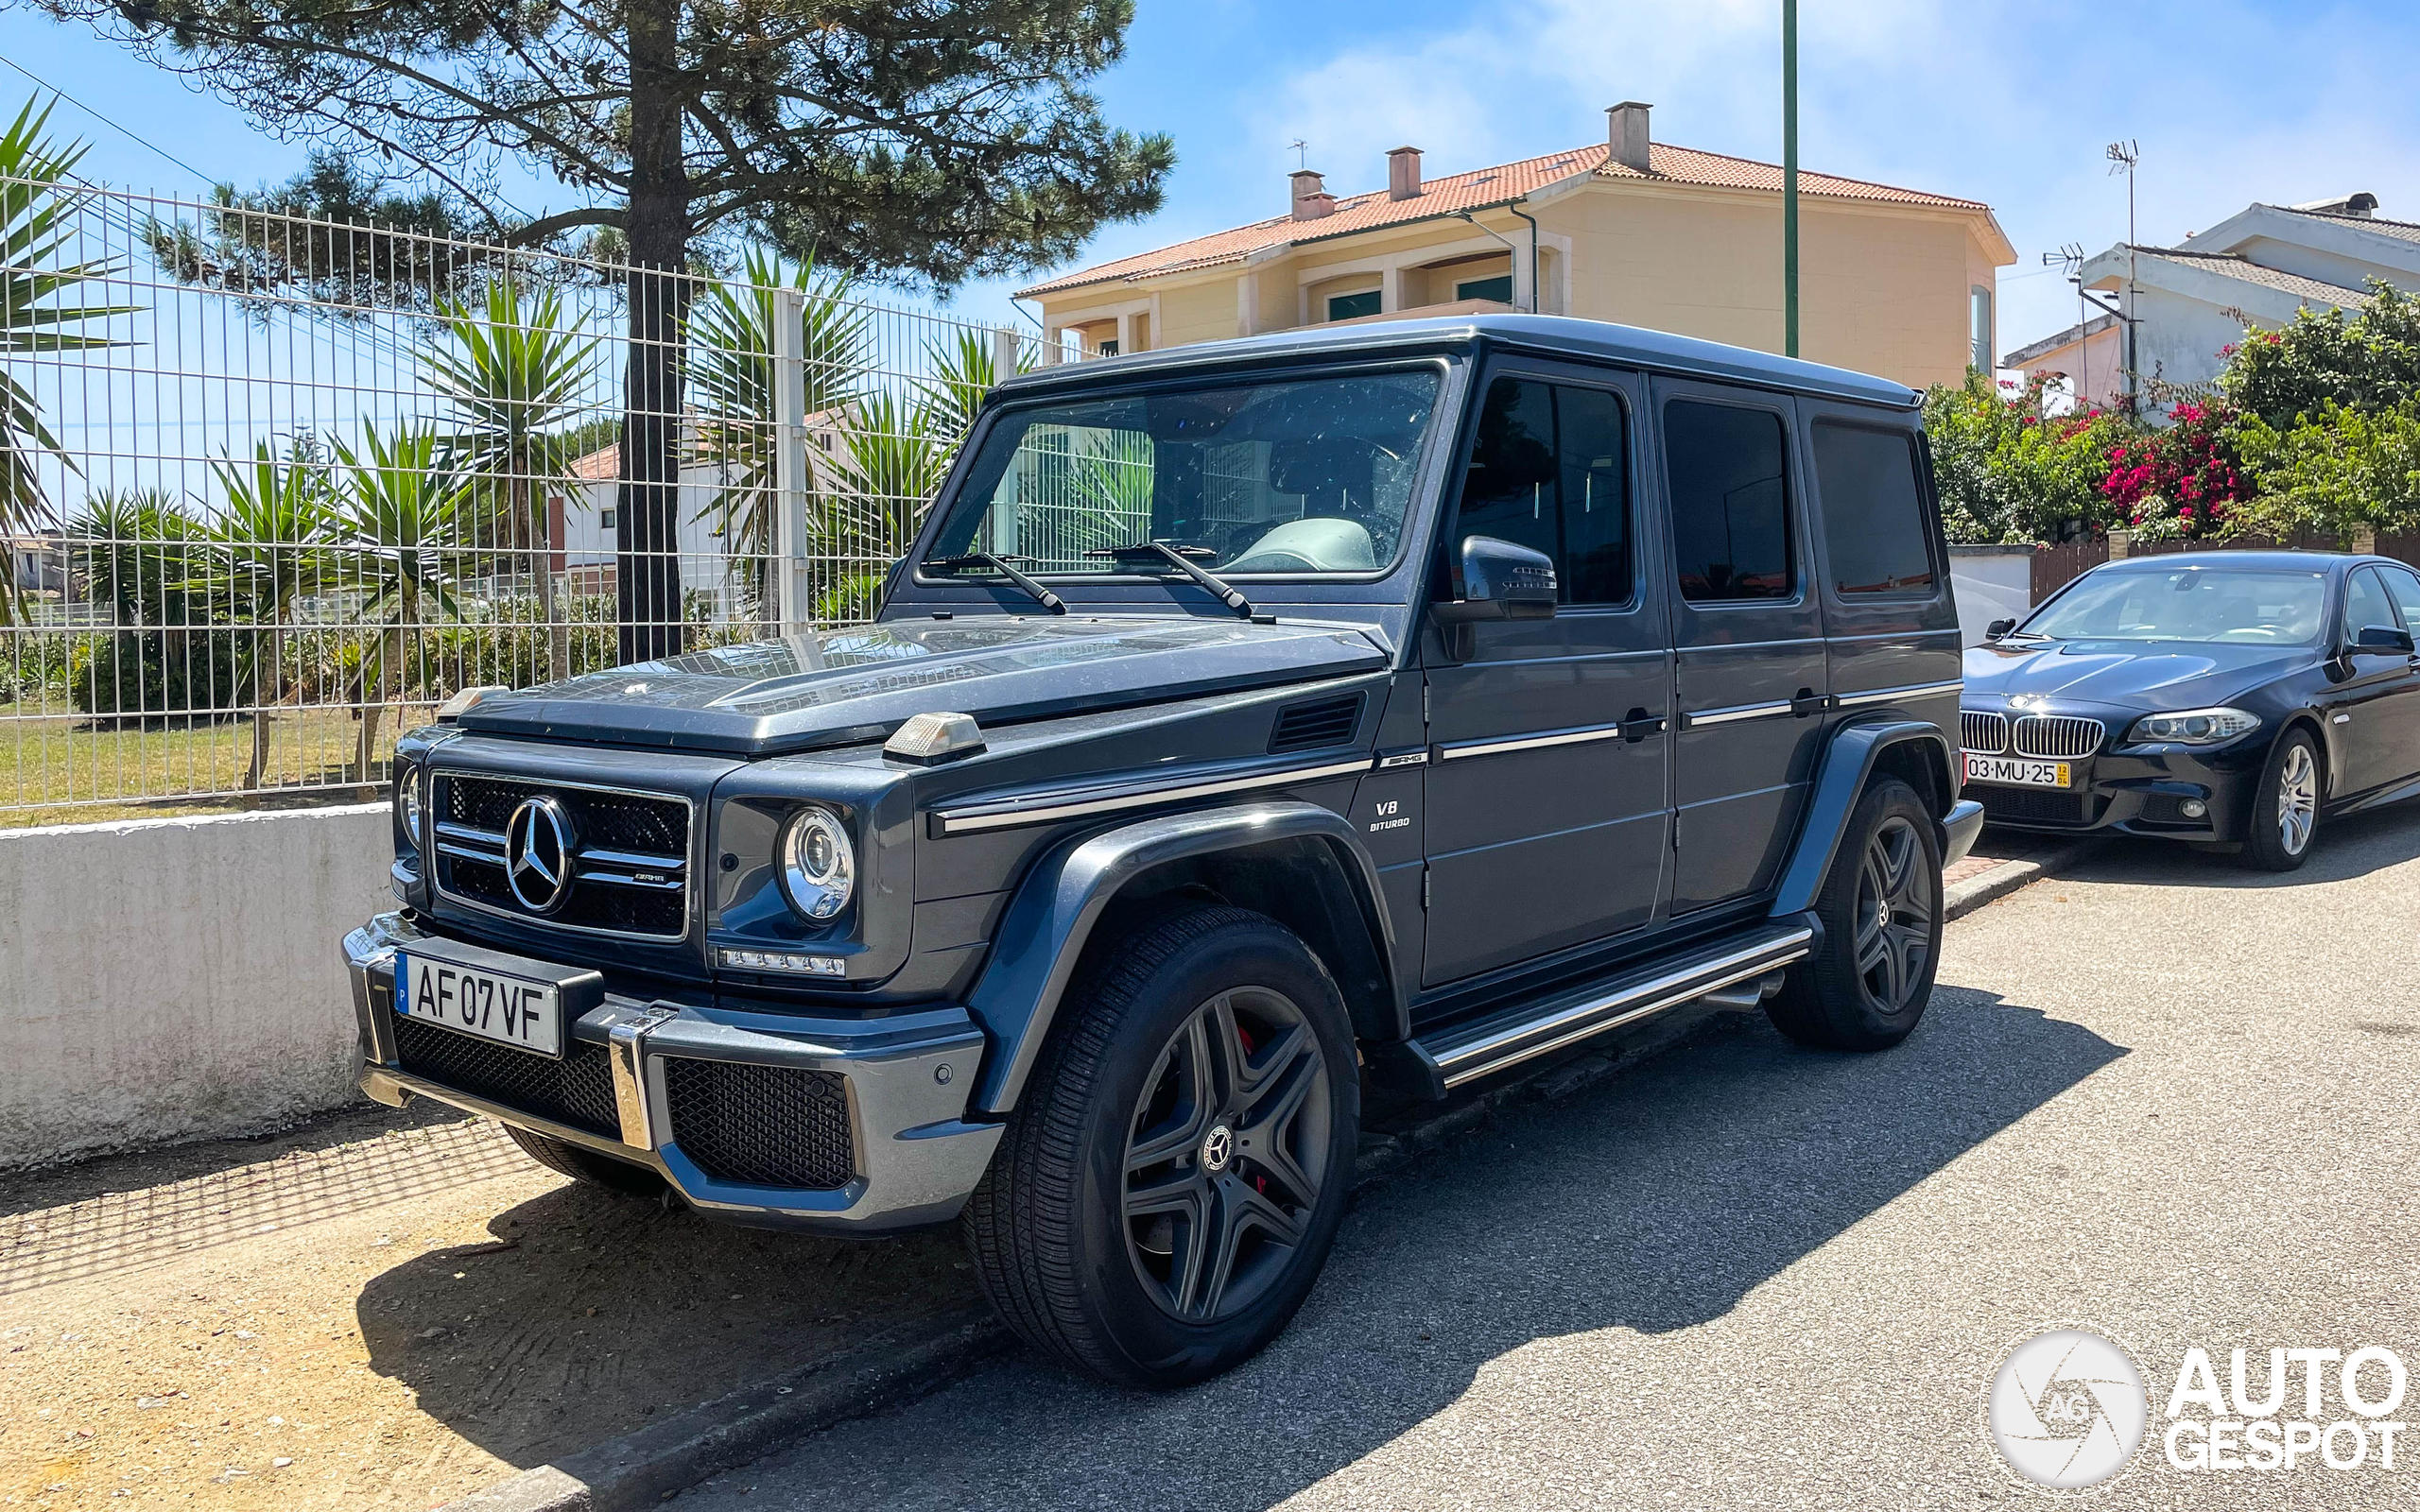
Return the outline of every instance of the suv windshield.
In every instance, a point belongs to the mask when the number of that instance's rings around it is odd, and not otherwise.
[[[2066,640],[2171,641],[2308,645],[2320,639],[2325,605],[2325,578],[2322,573],[2198,567],[2165,572],[2125,571],[2094,574],[2031,618],[2017,634]]]
[[[1163,572],[1144,557],[1105,558],[1114,549],[1162,541],[1219,574],[1351,574],[1387,567],[1399,553],[1420,446],[1431,423],[1441,380],[1433,369],[1179,389],[1044,404],[1007,412],[992,426],[925,559],[980,568],[979,555],[1014,564],[1031,575]]]

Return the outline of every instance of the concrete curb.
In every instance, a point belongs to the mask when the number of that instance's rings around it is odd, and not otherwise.
[[[632,1512],[815,1432],[935,1391],[1009,1348],[1012,1336],[988,1307],[973,1307],[882,1332],[838,1355],[806,1366],[446,1503],[436,1512]],[[1355,1170],[1356,1194],[1374,1186],[1516,1099],[1562,1100],[1635,1065],[1719,1032],[1740,1010],[1696,1005],[1658,1014],[1584,1055],[1547,1063],[1532,1074],[1454,1102],[1409,1126],[1365,1134]],[[2012,861],[1946,889],[1947,914],[1953,919],[2072,862],[2093,848],[2088,841],[2037,861]]]
[[[1008,1347],[1011,1335],[987,1306],[962,1309],[881,1332],[847,1351],[749,1386],[665,1420],[522,1473],[445,1504],[437,1512],[623,1512],[652,1505],[717,1472],[752,1462],[796,1438],[938,1389]]]
[[[2043,877],[2066,869],[2099,848],[2100,840],[2083,840],[2035,860],[2013,860],[1945,888],[1945,919],[1953,921]]]

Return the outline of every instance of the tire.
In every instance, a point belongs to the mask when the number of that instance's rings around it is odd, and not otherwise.
[[[2307,861],[2316,833],[2323,782],[2316,745],[2307,730],[2290,730],[2276,742],[2263,769],[2254,798],[2245,846],[2239,855],[2244,866],[2277,872],[2295,870]]]
[[[1858,803],[1815,905],[1824,935],[1819,950],[1791,968],[1779,994],[1765,1005],[1771,1021],[1785,1036],[1806,1046],[1872,1052],[1894,1046],[1913,1029],[1925,1011],[1937,971],[1944,920],[1940,853],[1933,816],[1908,783],[1890,778],[1871,785]]]
[[[663,1177],[654,1170],[604,1156],[571,1143],[506,1124],[506,1131],[520,1148],[542,1165],[586,1184],[638,1197],[656,1197],[666,1188]]]
[[[1286,1327],[1322,1267],[1348,1198],[1358,1138],[1358,1069],[1349,1017],[1332,978],[1300,938],[1263,915],[1227,906],[1198,906],[1162,919],[1123,941],[1070,992],[988,1173],[963,1211],[961,1231],[979,1280],[995,1307],[1022,1338],[1064,1363],[1121,1384],[1166,1389],[1207,1379],[1249,1358]]]

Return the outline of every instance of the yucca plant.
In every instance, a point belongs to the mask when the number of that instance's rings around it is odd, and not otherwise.
[[[808,514],[817,617],[830,622],[869,618],[881,577],[945,478],[958,435],[943,429],[932,406],[885,390],[856,405],[837,455],[826,463],[827,480],[810,501]]]
[[[450,591],[449,558],[460,555],[459,523],[468,502],[478,497],[450,465],[445,441],[432,422],[408,421],[390,435],[366,425],[359,449],[335,445],[343,483],[329,534],[345,560],[345,587],[363,595],[361,621],[374,631],[362,645],[354,695],[362,710],[354,781],[370,782],[381,714],[389,696],[431,679],[420,674],[420,641],[430,606],[456,619],[460,611]]]
[[[546,498],[560,489],[568,503],[585,500],[569,471],[580,448],[566,433],[592,379],[598,339],[564,329],[561,297],[550,287],[527,298],[507,279],[489,284],[482,303],[445,302],[438,310],[453,347],[429,350],[421,359],[425,382],[447,401],[456,430],[450,438],[461,495],[457,511],[462,530],[505,550],[516,570],[531,571],[547,633],[551,677],[566,676],[569,631],[556,613]]]
[[[282,454],[261,440],[248,462],[226,457],[213,464],[227,499],[202,543],[206,573],[198,584],[223,607],[222,619],[244,619],[262,632],[263,653],[253,656],[249,681],[253,716],[251,747],[245,787],[260,787],[268,756],[270,708],[285,696],[285,635],[297,602],[334,580],[336,564],[326,547],[336,514],[326,460],[313,438],[294,438]]]
[[[948,437],[952,454],[971,427],[978,406],[995,385],[1013,374],[1001,372],[993,332],[960,327],[951,337],[927,343],[926,357],[933,375],[918,386],[936,429]],[[1033,369],[1039,352],[1019,341],[1012,371],[1022,372]]]
[[[811,259],[795,266],[753,249],[745,255],[740,283],[717,282],[693,304],[690,321],[689,395],[695,413],[692,452],[695,460],[717,467],[720,485],[697,518],[715,520],[728,554],[746,558],[740,579],[760,613],[766,608],[769,587],[765,571],[777,541],[776,498],[775,332],[779,288],[804,290],[802,339],[804,417],[842,421],[860,400],[874,365],[870,311],[848,301],[849,279],[819,272]]]
[[[28,101],[0,137],[0,538],[32,534],[54,522],[36,467],[45,454],[71,474],[79,470],[43,421],[35,393],[8,368],[25,359],[103,349],[124,344],[63,328],[134,312],[136,307],[59,303],[59,297],[81,285],[105,280],[122,271],[120,265],[95,261],[49,264],[77,240],[76,219],[92,193],[64,182],[87,150],[83,144],[56,145],[44,133],[50,109]],[[0,571],[0,624],[14,624],[23,616],[14,575]]]

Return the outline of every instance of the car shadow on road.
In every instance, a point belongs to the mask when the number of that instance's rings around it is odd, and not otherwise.
[[[952,1233],[874,1242],[828,1241],[711,1223],[684,1210],[570,1182],[498,1213],[488,1222],[489,1242],[430,1249],[375,1276],[360,1293],[355,1311],[372,1369],[412,1387],[419,1408],[478,1447],[517,1467],[533,1467],[857,1342],[891,1321],[973,1301],[977,1294]]]
[[[2367,812],[2326,818],[2319,826],[2308,859],[2298,869],[2283,872],[2263,871],[2244,865],[2237,855],[2196,850],[2174,841],[2113,834],[2065,873],[2083,880],[2211,888],[2257,889],[2302,886],[2357,879],[2420,856],[2420,799]]]
[[[1749,1292],[2127,1053],[2091,1031],[1979,991],[1944,986],[1919,1033],[1890,1054],[1851,1057],[1801,1050],[1745,1014],[1702,1040],[1563,1102],[1517,1108],[1363,1196],[1310,1303],[1270,1350],[1225,1378],[1160,1397],[1110,1389],[1024,1357],[907,1410],[825,1434],[790,1457],[731,1473],[717,1488],[759,1485],[780,1506],[1042,1507],[1076,1504],[1243,1508],[1270,1505],[1359,1460],[1454,1403],[1489,1365],[1538,1339],[1617,1328],[1662,1334],[1721,1317]],[[1205,1426],[1250,1453],[1202,1452]],[[1977,1263],[1988,1263],[1991,1229],[1976,1228]]]

